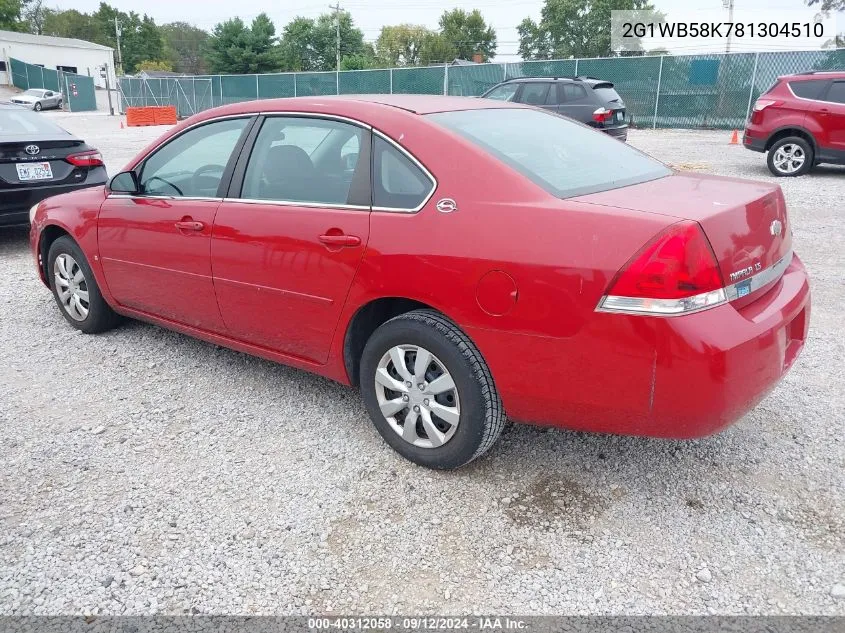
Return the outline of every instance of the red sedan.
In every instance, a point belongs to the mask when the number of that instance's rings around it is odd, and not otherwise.
[[[779,186],[676,172],[627,145],[563,117],[518,104],[466,98],[396,95],[304,98],[244,103],[206,111],[180,124],[139,154],[109,185],[51,198],[32,209],[31,245],[39,273],[69,324],[87,333],[114,327],[123,316],[141,319],[219,344],[359,386],[375,427],[394,449],[416,463],[438,468],[460,467],[490,449],[506,419],[600,432],[683,438],[712,434],[741,417],[773,388],[802,350],[809,326],[810,298],[807,273],[792,249],[792,232]]]

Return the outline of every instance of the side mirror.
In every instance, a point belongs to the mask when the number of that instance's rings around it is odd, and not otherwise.
[[[110,181],[108,187],[111,193],[126,194],[138,194],[140,192],[137,174],[133,171],[128,171],[126,172],[122,172],[114,176]]]

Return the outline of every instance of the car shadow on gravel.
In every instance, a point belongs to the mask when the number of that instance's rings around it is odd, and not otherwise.
[[[13,227],[0,227],[0,253],[4,254],[8,253],[10,254],[23,252],[29,249],[29,226],[15,226]]]

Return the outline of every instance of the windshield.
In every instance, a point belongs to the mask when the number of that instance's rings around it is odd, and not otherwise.
[[[25,136],[29,134],[46,135],[51,135],[60,137],[67,136],[67,132],[43,117],[36,114],[29,110],[14,108],[16,109],[0,109],[0,136]]]
[[[621,102],[622,100],[620,96],[612,86],[604,85],[606,86],[598,87],[594,87],[594,93],[598,96],[600,100],[607,102]]]
[[[27,90],[22,94],[27,95],[39,97],[43,96],[44,91],[43,90],[35,89],[29,89],[31,90]]]
[[[524,108],[497,109],[444,112],[427,115],[434,121],[466,138],[555,196],[565,198],[628,186],[667,176],[673,173],[665,165],[622,142],[565,118],[539,110]]]

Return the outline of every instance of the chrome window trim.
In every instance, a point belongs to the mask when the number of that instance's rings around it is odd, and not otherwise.
[[[413,164],[419,168],[430,181],[432,186],[429,192],[420,204],[413,208],[372,206],[373,211],[401,213],[416,213],[426,206],[434,194],[438,186],[438,182],[434,175],[412,154],[397,142],[385,134],[372,127],[372,132],[390,144],[408,158]],[[371,182],[376,181],[374,172],[371,176]]]
[[[220,197],[185,196],[170,196],[152,195],[117,193],[109,193],[106,199],[138,199],[143,200],[147,199],[168,200],[209,201],[223,202],[224,198]]]
[[[267,118],[274,117],[299,117],[325,119],[349,123],[368,130],[374,130],[371,125],[358,120],[340,115],[310,112],[290,111],[263,111],[253,116],[263,116]]]
[[[778,261],[759,273],[724,288],[682,299],[653,299],[606,295],[601,296],[596,312],[663,317],[683,316],[706,310],[720,305],[724,305],[760,290],[762,288],[779,280],[793,260],[794,251],[791,247]],[[747,287],[749,291],[739,296],[739,287]],[[646,307],[651,309],[637,309]],[[689,305],[694,307],[684,308]]]
[[[370,211],[370,206],[329,203],[303,202],[280,200],[241,198],[225,198],[221,201],[229,203],[231,202],[271,206],[279,206],[317,208],[339,209],[340,210]]]

